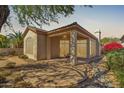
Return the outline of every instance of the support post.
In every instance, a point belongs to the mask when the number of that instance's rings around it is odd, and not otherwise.
[[[90,39],[88,37],[87,42],[87,55],[86,62],[89,63],[90,61]]]
[[[96,56],[99,56],[100,54],[100,46],[99,48],[100,44],[99,46],[99,42],[100,41],[96,40]]]
[[[70,34],[70,61],[72,65],[76,64],[77,62],[77,32],[75,31],[71,31]]]

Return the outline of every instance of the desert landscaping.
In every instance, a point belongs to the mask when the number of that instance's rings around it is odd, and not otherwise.
[[[87,74],[88,78],[92,78],[92,75],[95,73],[90,64],[84,64],[74,65],[76,66],[71,65],[67,62],[59,61],[48,61],[50,62],[43,60],[45,61],[34,61],[30,59],[24,59],[20,58],[17,56],[8,56],[6,57],[1,57],[0,64],[1,66],[0,71],[1,69],[0,76],[0,87],[43,87],[53,87],[51,88],[58,87],[82,87],[82,85],[78,83],[83,79],[84,73],[87,67]],[[87,87],[109,87],[119,87],[119,83],[117,81],[116,77],[114,77],[112,72],[110,70],[110,72],[106,74],[101,76],[98,80],[93,80],[92,83],[87,81],[87,84],[84,86]],[[103,70],[107,69],[105,63],[101,62],[98,65],[97,63],[97,68],[99,68],[102,70]],[[14,62],[15,64],[15,65],[13,64]],[[11,65],[6,65],[9,64]],[[100,84],[102,85],[99,85]]]
[[[83,7],[75,5],[34,5],[30,6],[26,5],[0,5],[0,67],[0,88],[123,88],[124,86],[124,42],[123,27],[124,21],[122,20],[123,16],[123,6],[108,6],[84,5]],[[117,9],[117,11],[114,10]]]

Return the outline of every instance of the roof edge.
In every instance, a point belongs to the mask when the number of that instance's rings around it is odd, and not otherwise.
[[[98,38],[87,30],[80,25],[76,22],[74,22],[68,25],[64,26],[51,30],[47,31],[42,29],[30,26],[27,27],[23,34],[24,38],[25,37],[29,29],[37,34],[49,34],[47,33],[51,34],[49,33],[55,33],[53,32],[59,31],[65,28],[72,27],[74,26],[82,30],[83,30],[84,33],[90,37],[95,39],[98,40]]]
[[[52,30],[48,31],[48,33],[56,32],[57,30],[61,30],[61,29],[73,26],[77,26],[78,27],[84,31],[86,31],[84,33],[89,35],[93,38],[98,40],[98,38],[87,30],[80,25],[76,22],[72,22],[74,23],[68,25],[57,28]]]
[[[39,28],[29,26],[27,27],[26,28],[22,36],[23,36],[23,39],[25,37],[28,31],[29,30],[37,34],[45,33],[43,34],[47,33],[47,31]]]

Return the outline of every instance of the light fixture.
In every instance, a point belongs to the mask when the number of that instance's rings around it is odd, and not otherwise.
[[[67,37],[67,35],[63,35],[63,39],[66,39]]]

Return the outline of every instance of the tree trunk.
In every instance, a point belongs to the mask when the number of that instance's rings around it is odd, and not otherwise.
[[[10,11],[8,7],[8,5],[0,5],[0,31],[1,33],[1,29],[3,25],[7,20],[8,17],[10,13]]]

